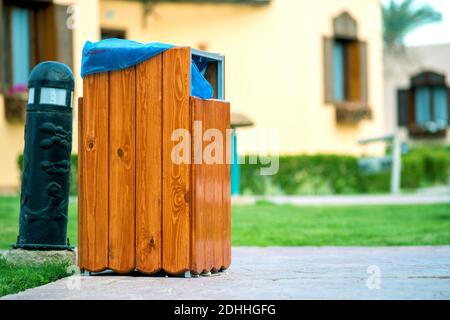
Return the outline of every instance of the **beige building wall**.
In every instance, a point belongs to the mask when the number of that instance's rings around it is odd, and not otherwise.
[[[54,3],[67,5],[74,4],[76,13],[68,12],[68,19],[71,18],[75,19],[73,33],[73,45],[74,73],[76,77],[76,86],[75,97],[81,96],[82,90],[82,82],[80,76],[81,54],[82,48],[86,40],[99,40],[100,36],[99,23],[99,10],[98,0],[55,0]],[[4,112],[4,102],[3,95],[0,94],[0,191],[16,191],[20,181],[20,175],[17,164],[17,156],[23,152],[24,140],[24,124],[13,124],[5,121]],[[73,151],[76,152],[77,148],[77,124],[76,99],[74,99],[74,110]]]
[[[144,16],[143,5],[137,2],[121,1],[100,1],[100,23],[103,28],[122,29],[126,31],[127,38],[143,42],[157,41],[195,47],[205,45],[208,51],[218,52],[226,55],[226,98],[232,102],[232,111],[244,113],[254,121],[257,128],[275,128],[279,133],[280,149],[281,153],[328,153],[357,154],[372,151],[358,146],[357,139],[383,134],[382,32],[380,11],[378,0],[273,0],[269,5],[164,3],[152,5],[148,15]],[[353,126],[336,124],[334,106],[324,104],[323,35],[333,35],[333,18],[347,10],[358,22],[360,39],[369,43],[369,100],[374,113],[374,119]],[[249,145],[240,143],[240,153],[255,152],[255,143]],[[371,150],[378,153],[380,145]]]
[[[383,92],[381,19],[378,0],[273,0],[267,5],[227,4],[158,3],[150,6],[148,14],[144,15],[144,5],[137,1],[81,0],[58,0],[54,3],[76,4],[78,21],[75,25],[73,41],[74,55],[74,72],[76,76],[76,97],[82,96],[82,82],[80,78],[81,51],[86,40],[98,41],[100,37],[100,27],[125,30],[129,39],[145,42],[156,41],[196,47],[205,47],[209,51],[218,52],[226,55],[226,98],[232,102],[232,111],[244,113],[254,121],[257,129],[277,130],[280,153],[330,153],[353,154],[381,152],[381,146],[361,148],[357,143],[358,139],[381,134],[383,130]],[[336,124],[334,106],[324,104],[323,36],[332,36],[332,19],[347,10],[358,22],[359,38],[369,43],[369,99],[375,118],[353,126]],[[19,176],[16,163],[17,155],[23,151],[23,125],[6,124],[3,115],[0,119],[0,188],[18,187]],[[253,153],[257,146],[253,143],[249,144],[242,140],[239,147],[240,153]],[[76,100],[74,100],[74,121],[73,152],[77,151],[77,123]],[[3,99],[0,94],[0,114],[3,114]],[[249,130],[241,130],[241,135]]]

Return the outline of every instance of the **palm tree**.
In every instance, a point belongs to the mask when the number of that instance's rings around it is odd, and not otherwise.
[[[442,14],[429,5],[416,5],[415,0],[405,0],[401,1],[395,0],[390,0],[390,2],[382,6],[383,26],[383,32],[384,42],[386,49],[391,50],[400,49],[404,47],[404,39],[409,33],[422,26],[428,24],[441,21],[442,19]]]

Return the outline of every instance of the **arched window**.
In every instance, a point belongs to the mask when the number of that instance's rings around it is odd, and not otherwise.
[[[449,124],[449,89],[446,83],[446,79],[444,75],[429,71],[425,71],[412,77],[409,89],[402,89],[398,90],[398,125],[408,127],[410,135],[414,137],[441,136],[445,135]]]
[[[337,106],[337,120],[354,119],[357,114],[356,121],[370,117],[370,112],[365,113],[360,110],[368,110],[367,44],[367,43],[358,39],[358,28],[356,20],[347,12],[343,12],[333,20],[333,33],[332,37],[324,37],[324,60],[325,88],[325,102]]]

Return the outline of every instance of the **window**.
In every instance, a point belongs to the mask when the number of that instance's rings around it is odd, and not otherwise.
[[[126,33],[124,30],[116,29],[108,29],[102,28],[101,31],[101,39],[108,39],[115,38],[122,39],[126,39]]]
[[[11,32],[12,46],[11,50],[12,56],[12,66],[13,72],[12,85],[23,84],[27,84],[28,76],[30,69],[30,50],[29,46],[30,42],[30,26],[29,24],[30,20],[29,11],[26,9],[14,7],[11,10]],[[20,39],[22,41],[17,41],[16,39]]]
[[[367,84],[367,45],[364,41],[360,41],[357,36],[357,22],[346,12],[334,19],[334,33],[332,37],[324,37],[324,44],[325,96],[325,103],[334,104],[337,108],[337,119],[343,121],[347,118],[357,121],[371,116],[368,107]]]
[[[333,42],[333,65],[334,69],[333,71],[334,81],[333,100],[337,102],[342,102],[346,100],[346,79],[345,74],[346,76],[345,67],[345,48],[346,44],[345,41],[337,40]]]
[[[67,6],[55,5],[48,1],[18,1],[4,0],[0,2],[0,55],[1,87],[3,90],[19,86],[27,85],[29,73],[34,66],[40,62],[48,60],[59,61],[72,66],[72,31],[66,27],[67,13]]]
[[[434,72],[423,72],[411,78],[411,84],[409,89],[402,89],[398,90],[398,124],[408,128],[409,132],[412,137],[439,137],[445,135],[449,122],[449,90],[446,84],[445,76]]]

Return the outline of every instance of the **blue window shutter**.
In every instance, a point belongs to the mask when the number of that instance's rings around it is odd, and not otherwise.
[[[12,32],[11,36],[12,48],[12,53],[13,85],[22,84],[27,84],[30,70],[30,40],[29,11],[21,8],[12,8]]]
[[[448,122],[448,93],[447,88],[443,87],[438,88],[434,89],[434,110],[435,118],[434,120],[439,124],[441,124],[447,126]]]
[[[409,108],[410,108],[411,91],[409,90],[398,90],[397,93],[397,117],[398,123],[397,123],[399,127],[407,127],[409,123],[409,115],[411,111]]]
[[[416,90],[416,91],[415,97],[416,123],[420,125],[429,122],[431,119],[431,105],[430,107],[431,100],[431,96],[430,89],[428,88],[420,88]]]
[[[333,48],[333,65],[334,87],[334,97],[335,101],[340,102],[345,100],[345,64],[344,43],[339,41],[335,41]]]

